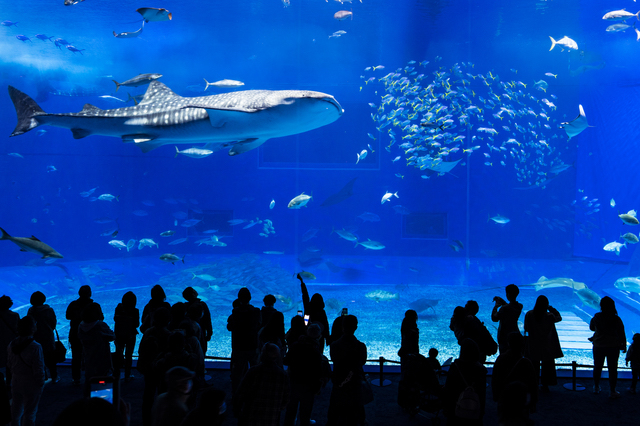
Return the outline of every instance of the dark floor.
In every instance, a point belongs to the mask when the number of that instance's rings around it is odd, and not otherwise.
[[[588,388],[580,393],[564,389],[562,385],[569,382],[569,379],[559,378],[559,384],[551,388],[551,392],[547,394],[541,393],[537,413],[531,416],[537,425],[551,426],[582,425],[640,425],[640,394],[634,396],[626,391],[631,381],[622,379],[618,385],[618,390],[622,392],[622,397],[616,400],[609,400],[607,391],[608,381],[603,381],[603,392],[597,395],[592,393],[592,382],[589,378],[578,380]],[[396,401],[399,376],[394,373],[384,376],[391,381],[390,385],[382,388],[374,386],[374,402],[366,406],[367,418],[370,425],[433,425],[431,413],[422,412],[412,418],[399,407]],[[59,412],[72,401],[82,396],[82,388],[71,384],[70,368],[63,366],[58,368],[61,380],[58,384],[47,384],[40,404],[37,420],[37,426],[50,426]],[[132,408],[131,425],[141,425],[140,411],[143,379],[139,377],[128,383],[121,382],[121,392],[123,399],[130,403]],[[316,399],[312,418],[316,420],[318,425],[325,425],[331,385],[328,385]],[[229,396],[231,386],[228,370],[209,369],[210,384],[226,391]],[[486,414],[484,418],[484,425],[497,425],[496,404],[492,401],[490,386],[487,393]],[[238,424],[233,417],[229,415],[224,424],[229,425]],[[376,378],[376,374],[371,374],[372,378]]]

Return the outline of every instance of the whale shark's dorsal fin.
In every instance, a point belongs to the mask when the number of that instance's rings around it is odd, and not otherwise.
[[[144,105],[153,102],[162,102],[167,100],[173,97],[180,97],[164,84],[156,80],[155,80],[150,83],[148,88],[142,100],[138,105]]]
[[[98,112],[103,110],[101,109],[88,103],[86,104],[85,104],[81,112],[86,112],[84,113],[91,112]]]

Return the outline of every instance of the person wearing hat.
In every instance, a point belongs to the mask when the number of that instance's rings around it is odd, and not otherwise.
[[[171,426],[180,425],[189,411],[187,404],[193,385],[194,372],[182,366],[177,366],[168,370],[165,375],[165,379],[168,391],[159,395],[156,400],[152,409],[152,426]]]
[[[231,333],[231,344],[232,348],[231,361],[232,399],[235,394],[239,386],[242,379],[250,366],[256,365],[258,360],[258,332],[261,327],[261,321],[260,310],[249,303],[251,300],[251,294],[248,288],[242,287],[238,293],[237,306],[233,308],[232,313],[228,318],[227,328]]]

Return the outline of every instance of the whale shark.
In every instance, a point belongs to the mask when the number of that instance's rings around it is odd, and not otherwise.
[[[76,140],[92,135],[101,135],[121,138],[124,143],[133,143],[145,153],[166,144],[205,144],[206,149],[217,150],[229,147],[229,155],[237,155],[258,147],[269,139],[303,133],[329,124],[337,120],[345,112],[334,97],[324,93],[302,90],[252,90],[197,97],[181,97],[163,83],[153,80],[150,84],[141,102],[136,106],[104,110],[90,104],[85,104],[83,109],[76,113],[46,113],[31,97],[11,86],[7,87],[17,113],[18,122],[11,136],[21,135],[41,125],[47,125],[69,129]]]

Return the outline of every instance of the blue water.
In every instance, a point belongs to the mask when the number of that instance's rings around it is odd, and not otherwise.
[[[400,321],[410,302],[422,298],[440,300],[436,308],[420,314],[423,350],[434,346],[450,357],[457,351],[447,324],[453,308],[472,298],[481,302],[481,317],[488,325],[492,297],[511,281],[521,286],[525,310],[531,309],[538,294],[531,287],[541,276],[570,278],[616,300],[630,336],[638,327],[637,293],[620,292],[613,285],[618,278],[638,275],[631,243],[618,256],[602,247],[636,228],[623,225],[617,215],[639,207],[637,150],[638,44],[633,27],[617,34],[604,31],[612,23],[600,19],[610,10],[594,2],[507,2],[433,1],[389,2],[374,0],[349,3],[292,0],[288,8],[279,0],[246,2],[167,2],[161,5],[172,12],[172,21],[147,23],[139,38],[116,39],[112,32],[135,31],[142,25],[136,2],[122,1],[115,5],[91,0],[66,7],[61,2],[14,2],[4,6],[0,19],[18,22],[18,26],[0,26],[0,81],[32,96],[46,113],[80,112],[86,102],[104,109],[124,107],[124,103],[99,97],[109,95],[122,99],[143,94],[147,86],[114,88],[116,84],[142,73],[162,73],[160,81],[182,97],[213,95],[236,89],[205,89],[204,80],[234,79],[245,83],[240,90],[313,90],[333,95],[345,111],[338,121],[308,132],[270,140],[255,150],[230,158],[224,149],[200,160],[176,155],[172,143],[143,154],[134,144],[98,135],[75,140],[68,129],[44,126],[10,139],[17,120],[9,96],[0,96],[0,134],[6,135],[0,158],[2,170],[0,224],[12,236],[36,236],[65,256],[52,265],[6,241],[0,244],[0,290],[14,298],[14,309],[26,304],[32,291],[43,290],[56,310],[64,331],[64,310],[80,285],[89,284],[108,317],[126,289],[135,289],[141,308],[152,285],[161,283],[174,303],[185,285],[195,285],[213,309],[216,335],[209,354],[227,356],[230,337],[224,326],[238,286],[250,285],[256,306],[267,292],[281,295],[277,306],[293,315],[301,299],[293,273],[305,269],[318,276],[311,288],[331,300],[330,317],[345,305],[362,319],[358,332],[370,348],[370,357],[393,356],[398,349]],[[455,124],[420,135],[450,134],[426,151],[411,152],[399,147],[427,110],[380,129],[394,109],[416,110],[426,97],[406,95],[407,87],[428,90],[429,85]],[[568,358],[589,359],[583,331],[593,310],[565,287],[542,291],[560,311],[577,318],[563,343]],[[459,164],[443,175],[407,164],[426,154]],[[577,117],[582,104],[590,127],[569,141],[559,124]],[[159,246],[117,250],[108,241],[152,238]],[[378,241],[386,248],[374,251],[341,238],[333,230],[348,230],[361,242]],[[35,33],[64,39],[83,52],[78,53],[35,38]],[[287,209],[289,201],[303,192],[314,198],[301,210]],[[548,49],[565,35],[578,42],[578,50]],[[224,247],[195,244],[215,228]],[[481,108],[463,124],[455,104]],[[338,204],[321,205],[351,182],[352,189]],[[380,289],[398,297],[377,302],[365,295]],[[332,15],[339,10],[353,11],[353,20],[336,21]],[[166,252],[185,259],[173,265],[158,260]],[[219,279],[214,285],[194,278],[193,274],[207,273]],[[90,200],[103,193],[119,197],[114,201]],[[266,219],[272,222],[274,233],[262,236]],[[367,222],[357,216],[369,212],[380,219]],[[383,205],[380,198],[388,192],[399,194]],[[187,219],[201,220],[193,227],[180,226]],[[489,217],[508,217],[508,224],[498,224]],[[547,91],[536,89],[534,82],[545,80]],[[568,166],[557,175],[549,171],[554,166]],[[381,109],[386,94],[396,98]],[[495,127],[497,136],[477,130]],[[357,154],[365,150],[368,155],[356,164]],[[230,226],[231,219],[244,219],[242,225]],[[513,116],[499,108],[524,111]],[[159,236],[168,229],[177,231],[170,237]],[[19,41],[16,35],[27,35],[32,41]],[[252,220],[263,222],[243,230]],[[434,116],[444,122],[446,111]],[[522,144],[505,144],[512,137]],[[94,188],[89,197],[79,195]]]

